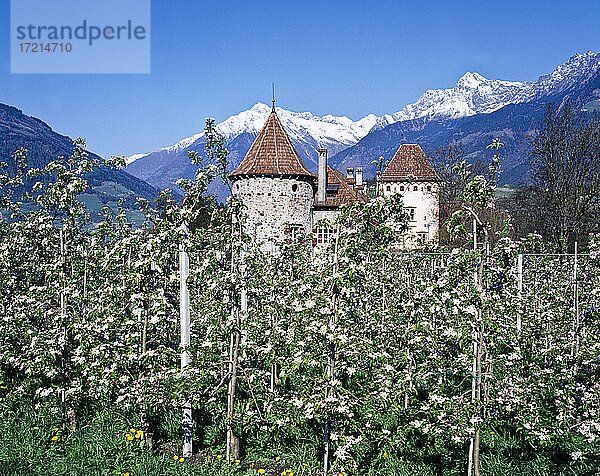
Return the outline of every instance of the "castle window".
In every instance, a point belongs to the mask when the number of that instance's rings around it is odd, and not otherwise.
[[[334,227],[317,227],[313,229],[313,233],[317,244],[326,244],[331,242],[335,240],[336,234]]]
[[[285,228],[286,241],[294,241],[300,239],[302,236],[303,227],[299,224],[288,224]]]
[[[297,184],[293,184],[292,186],[292,190],[293,192],[297,192],[298,188],[298,185]]]
[[[404,186],[400,186],[400,191],[404,191],[405,189],[405,187]]]
[[[415,208],[413,207],[407,207],[403,209],[409,221],[416,221],[415,216]]]
[[[416,191],[418,191],[418,186],[414,186],[413,190]]]
[[[389,185],[386,186],[386,191],[391,191],[391,186]]]
[[[427,191],[430,192],[432,191],[432,186],[430,185],[427,186]]]

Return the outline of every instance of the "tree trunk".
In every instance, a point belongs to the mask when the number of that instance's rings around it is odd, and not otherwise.
[[[229,362],[230,378],[228,388],[227,425],[227,441],[226,456],[228,460],[234,460],[239,458],[240,454],[240,440],[234,431],[235,403],[236,386],[237,380],[239,352],[241,336],[241,326],[242,318],[246,318],[248,310],[247,293],[245,279],[245,256],[242,251],[241,258],[240,272],[242,281],[240,293],[240,307],[231,311],[235,313],[235,327],[231,335],[230,348],[230,364]],[[233,257],[232,258],[232,266],[234,266]]]

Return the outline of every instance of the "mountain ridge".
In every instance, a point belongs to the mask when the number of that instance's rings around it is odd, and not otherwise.
[[[73,143],[72,139],[53,130],[51,126],[38,118],[24,114],[22,110],[17,107],[0,103],[0,160],[8,163],[10,168],[12,162],[11,155],[22,146],[28,150],[28,163],[30,167],[42,168],[51,161],[71,154],[73,150]],[[154,187],[122,170],[105,167],[101,167],[87,176],[91,193],[84,194],[88,204],[94,203],[96,210],[96,218],[100,217],[99,209],[104,205],[116,206],[118,200],[125,199],[125,205],[133,209],[134,203],[139,196],[151,200],[157,196],[157,191]],[[89,152],[90,158],[100,158],[95,153]],[[26,185],[31,186],[32,182]]]
[[[530,103],[551,97],[559,100],[572,89],[583,85],[600,73],[600,53],[588,52],[575,54],[549,74],[541,75],[536,81],[524,82],[488,79],[476,72],[467,71],[452,88],[426,91],[418,100],[395,113],[378,116],[370,114],[356,121],[343,116],[316,116],[309,112],[293,112],[277,107],[278,115],[308,168],[315,171],[318,147],[329,148],[332,165],[365,166],[365,173],[373,175],[369,163],[378,156],[367,157],[366,152],[360,158],[354,154],[351,161],[346,160],[349,155],[348,151],[378,131],[398,124],[418,141],[424,138],[415,132],[447,127],[454,128],[465,118],[493,114],[510,105]],[[170,146],[147,154],[137,154],[131,157],[126,170],[158,187],[174,187],[178,178],[191,178],[195,169],[189,166],[188,150],[203,151],[203,133],[199,132]],[[235,168],[244,156],[263,124],[271,108],[265,104],[257,103],[249,109],[226,119],[217,125],[217,129],[224,135],[230,154],[230,167]],[[433,135],[440,138],[448,136],[438,132]],[[527,108],[516,108],[524,113]]]

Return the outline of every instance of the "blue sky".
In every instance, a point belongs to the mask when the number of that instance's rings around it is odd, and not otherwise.
[[[171,144],[202,129],[205,117],[211,116],[220,121],[259,102],[270,102],[271,82],[275,82],[278,105],[296,111],[341,115],[357,119],[369,113],[392,113],[418,98],[426,89],[451,87],[465,71],[476,71],[489,78],[512,80],[535,80],[569,58],[572,54],[589,50],[600,51],[600,11],[597,0],[577,1],[430,1],[424,0],[346,1],[251,1],[153,0],[152,5],[152,70],[150,74],[114,75],[14,75],[10,73],[9,49],[9,0],[0,0],[0,102],[18,107],[28,114],[41,118],[60,133],[87,138],[89,148],[103,155],[143,153]]]

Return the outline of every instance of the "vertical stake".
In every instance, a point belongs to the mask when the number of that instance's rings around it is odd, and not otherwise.
[[[326,392],[326,400],[334,396],[334,391],[330,383],[336,378],[336,348],[334,342],[329,341],[327,348],[327,376],[328,380]],[[331,452],[330,438],[331,426],[332,421],[328,413],[326,420],[324,430],[324,440],[323,475],[327,476],[330,468]],[[338,302],[337,297],[337,291],[334,284],[332,291],[332,312],[330,320],[331,327],[335,326],[336,322],[337,306]],[[337,273],[339,268],[338,248],[339,244],[339,225],[336,229],[334,252],[334,263],[333,272],[334,278]]]
[[[522,327],[522,322],[521,318],[522,310],[522,303],[523,281],[523,254],[519,254],[517,259],[518,289],[518,296],[519,308],[517,316],[517,329],[520,334]]]
[[[573,277],[573,292],[574,310],[575,316],[574,325],[575,335],[573,352],[573,356],[576,362],[578,351],[579,353],[579,328],[580,324],[579,309],[578,286],[578,276],[577,278],[578,270],[578,243],[579,242],[575,241],[574,246],[574,254]],[[575,369],[577,366],[575,363]]]
[[[60,273],[61,278],[60,307],[62,339],[61,348],[61,364],[62,370],[61,381],[62,387],[60,390],[63,418],[63,422],[66,418],[66,397],[65,388],[66,384],[65,379],[65,359],[67,335],[66,328],[66,307],[65,284],[65,274],[64,276],[65,258],[66,251],[65,248],[64,231],[62,228],[59,230],[60,246],[61,270]]]
[[[179,248],[180,295],[180,324],[181,342],[181,369],[183,374],[190,360],[189,354],[190,336],[190,314],[189,291],[187,285],[187,278],[189,274],[189,257],[182,243]],[[182,422],[183,444],[182,454],[185,458],[192,456],[192,413],[191,404],[186,393],[182,406]]]

